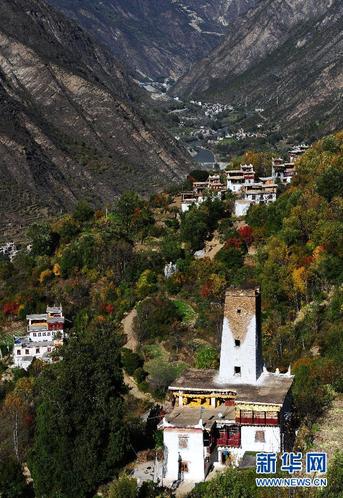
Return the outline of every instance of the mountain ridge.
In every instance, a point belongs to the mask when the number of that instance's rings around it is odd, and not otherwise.
[[[288,127],[297,127],[297,119],[304,119],[308,122],[323,122],[320,116],[324,106],[324,114],[334,113],[334,117],[324,116],[329,119],[322,132],[338,128],[342,125],[340,97],[343,87],[342,68],[342,57],[343,49],[342,32],[343,22],[342,18],[343,8],[339,1],[311,0],[304,2],[278,2],[278,0],[266,0],[250,11],[241,19],[236,32],[229,31],[225,41],[206,58],[196,64],[173,88],[171,92],[188,97],[193,96],[228,102],[241,105],[247,99],[251,106],[264,107],[268,116],[276,123],[278,117],[286,118]]]
[[[229,24],[235,20],[237,16],[247,11],[260,0],[163,0],[106,0],[102,1],[96,0],[49,0],[50,4],[62,11],[77,22],[93,36],[103,43],[132,70],[153,78],[167,76],[178,78],[196,61],[216,46],[224,35]]]
[[[130,188],[145,194],[159,189],[171,182],[179,181],[192,166],[188,155],[182,151],[172,137],[162,130],[158,130],[144,117],[139,89],[131,82],[122,66],[103,48],[95,43],[83,30],[49,7],[41,0],[2,0],[0,7],[0,100],[4,112],[0,118],[0,186],[1,192],[0,211],[2,215],[1,229],[13,229],[43,214],[71,209],[80,198],[85,198],[95,206],[111,202],[116,195]]]

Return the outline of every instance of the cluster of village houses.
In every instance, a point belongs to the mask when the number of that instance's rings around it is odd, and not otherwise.
[[[198,139],[207,139],[207,143],[216,145],[221,143],[226,139],[244,140],[248,138],[263,138],[267,136],[266,134],[260,131],[254,132],[245,131],[242,127],[236,132],[230,133],[227,126],[219,130],[215,130],[209,126],[202,125],[200,128],[194,129],[188,136]],[[179,127],[183,127],[187,125],[186,121],[196,121],[196,118],[188,117],[183,117],[183,120],[180,122]],[[186,109],[180,111],[184,112]]]
[[[295,174],[295,160],[307,150],[308,146],[304,144],[295,147],[289,153],[289,161],[285,162],[282,158],[272,158],[272,175],[269,177],[261,177],[256,180],[256,175],[252,164],[242,164],[239,170],[230,170],[222,172],[221,175],[217,174],[209,175],[207,181],[200,182],[196,181],[193,182],[191,191],[181,193],[181,210],[184,214],[193,205],[198,206],[206,200],[210,194],[219,196],[228,191],[233,193],[236,197],[234,211],[235,216],[239,217],[245,215],[251,205],[262,204],[269,204],[276,201],[278,185],[290,183]],[[225,176],[225,182],[221,181],[223,176]]]
[[[190,100],[190,104],[196,105],[202,108],[206,117],[213,118],[224,112],[228,111],[232,111],[234,110],[233,106],[229,104],[213,103],[204,103],[200,101],[198,101]]]
[[[50,363],[55,360],[59,360],[58,349],[63,345],[64,333],[64,320],[63,311],[61,306],[48,307],[45,314],[37,314],[27,315],[27,332],[25,336],[19,337],[15,337],[13,353],[14,366],[20,368],[27,369],[35,358],[45,362]]]
[[[273,373],[266,369],[263,361],[261,329],[261,296],[259,288],[243,289],[227,289],[224,306],[221,342],[220,365],[218,370],[206,370],[188,369],[169,386],[169,395],[172,401],[171,408],[165,412],[157,428],[163,432],[164,450],[162,477],[165,485],[174,485],[183,481],[196,482],[203,481],[212,467],[223,468],[228,464],[240,465],[247,452],[281,452],[291,448],[294,436],[292,420],[290,391],[293,381],[290,369],[282,374],[278,369]],[[183,193],[183,212],[192,205],[202,203],[209,191],[220,194],[228,189],[237,195],[237,214],[241,214],[252,204],[273,202],[276,198],[277,180],[283,183],[289,183],[294,175],[294,159],[306,150],[306,145],[291,150],[290,162],[286,163],[280,159],[274,159],[272,178],[261,178],[256,184],[253,165],[242,165],[240,170],[228,172],[226,186],[221,181],[219,175],[210,175],[207,182],[193,182],[193,192]],[[27,369],[35,358],[49,363],[59,359],[58,349],[62,346],[64,337],[64,320],[62,306],[48,306],[44,314],[27,315],[27,334],[23,337],[16,337],[13,352],[14,366]]]

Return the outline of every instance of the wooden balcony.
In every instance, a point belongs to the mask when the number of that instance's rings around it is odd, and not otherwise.
[[[268,417],[268,413],[266,412],[259,412],[249,417],[244,416],[240,416],[235,419],[236,423],[242,425],[270,425],[275,426],[279,425],[279,418],[277,417]]]
[[[221,435],[217,440],[217,446],[222,446],[233,447],[237,448],[240,447],[241,441],[240,434],[235,434],[237,435]]]

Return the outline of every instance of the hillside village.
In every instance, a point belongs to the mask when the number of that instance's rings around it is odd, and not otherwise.
[[[191,206],[194,205],[198,206],[207,199],[207,197],[213,195],[219,197],[226,192],[230,192],[235,195],[234,210],[234,214],[238,217],[246,215],[250,206],[264,204],[268,204],[276,201],[278,188],[279,185],[285,185],[290,184],[295,173],[295,162],[309,147],[302,143],[301,145],[294,147],[289,151],[289,161],[285,162],[282,158],[272,158],[272,173],[270,177],[261,177],[256,180],[256,176],[253,164],[241,164],[239,170],[226,170],[221,172],[221,174],[210,174],[207,180],[202,182],[193,181],[192,185],[193,189],[189,192],[182,192],[181,211],[186,213]]]
[[[343,498],[343,132],[342,128],[343,2],[336,0],[100,0],[1,0],[0,5],[0,394],[0,498]]]
[[[37,224],[31,232],[29,247],[1,260],[2,290],[1,318],[8,328],[1,346],[5,396],[12,396],[12,389],[23,383],[49,382],[49,369],[63,374],[57,382],[68,383],[53,393],[56,404],[65,389],[68,397],[73,397],[75,381],[80,385],[79,401],[85,406],[88,389],[77,375],[85,370],[92,389],[98,385],[99,367],[105,377],[122,363],[124,372],[121,396],[141,425],[140,444],[134,434],[124,467],[139,487],[155,486],[171,497],[174,492],[187,494],[199,482],[209,483],[230,469],[253,468],[258,451],[281,453],[295,447],[307,448],[307,437],[302,437],[331,403],[331,390],[326,393],[325,380],[314,381],[317,363],[341,361],[318,338],[311,321],[317,312],[329,318],[341,293],[334,285],[332,298],[325,292],[316,294],[310,282],[326,254],[323,240],[309,234],[305,255],[289,245],[287,250],[279,234],[281,217],[287,216],[286,226],[297,227],[298,217],[310,212],[311,221],[301,220],[306,227],[318,217],[318,226],[331,196],[325,174],[321,168],[322,158],[331,154],[335,165],[336,152],[330,152],[340,139],[329,138],[317,144],[295,146],[288,152],[288,160],[273,156],[270,177],[256,176],[257,164],[241,161],[240,166],[218,172],[197,170],[186,180],[193,190],[155,195],[148,202],[133,193],[127,193],[115,203],[111,211],[94,212],[87,204],[80,205],[74,213],[46,224]],[[23,421],[31,414],[33,403],[51,403],[48,399],[38,398],[30,388],[21,402]],[[323,233],[326,245],[329,238],[333,253],[339,259],[339,238]],[[19,443],[18,451],[29,457],[30,434]],[[314,174],[307,169],[308,157],[315,158],[319,170]],[[296,333],[284,341],[284,327],[295,327]],[[317,207],[312,211],[314,181],[318,187]],[[88,357],[105,356],[107,361],[82,363]],[[5,434],[5,447],[11,452],[11,430]],[[29,466],[34,478],[40,474],[33,459]],[[330,381],[339,390],[339,368]],[[121,347],[108,350],[106,336]],[[121,358],[108,364],[108,354],[119,354]],[[58,431],[57,417],[50,415],[54,430]],[[319,308],[311,309],[310,300],[319,300]],[[292,275],[292,287],[287,287],[286,273]],[[303,390],[304,375],[312,383]],[[24,278],[28,293],[19,290]],[[11,421],[12,414],[4,407],[4,414]],[[208,250],[216,239],[217,251]],[[276,325],[282,316],[286,317],[283,325]],[[323,350],[323,358],[318,359],[318,348]],[[321,327],[331,327],[325,318]],[[302,212],[292,219],[292,211]],[[316,401],[312,402],[312,392],[316,392]],[[312,187],[303,191],[307,181]],[[287,251],[295,253],[288,259]],[[302,336],[300,344],[295,334]],[[201,173],[203,180],[195,179]]]

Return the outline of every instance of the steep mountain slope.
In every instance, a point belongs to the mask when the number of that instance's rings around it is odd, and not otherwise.
[[[240,103],[246,100],[251,106],[256,105],[263,107],[270,116],[287,121],[288,126],[299,126],[299,119],[328,121],[328,128],[337,127],[342,123],[341,112],[341,93],[343,86],[342,64],[343,42],[343,4],[338,0],[290,0],[286,2],[278,0],[263,0],[259,5],[240,18],[234,29],[230,29],[223,43],[207,57],[195,65],[192,69],[174,88],[172,92],[187,95],[206,95],[211,98]]]
[[[172,181],[179,180],[190,167],[188,159],[169,135],[147,123],[141,115],[135,102],[139,98],[136,87],[129,81],[122,67],[105,50],[98,46],[79,28],[57,13],[40,0],[1,0],[0,5],[0,103],[2,111],[0,117],[0,201],[1,229],[34,218],[46,208],[53,212],[71,208],[79,198],[86,198],[95,205],[111,201],[116,194],[129,188],[148,193]]]
[[[227,25],[233,22],[238,15],[245,12],[261,0],[48,0],[53,6],[62,10],[76,21],[95,37],[109,47],[115,55],[121,57],[134,70],[138,70],[151,77],[166,76],[178,77],[188,69],[192,63],[201,58],[218,45],[227,29]]]

